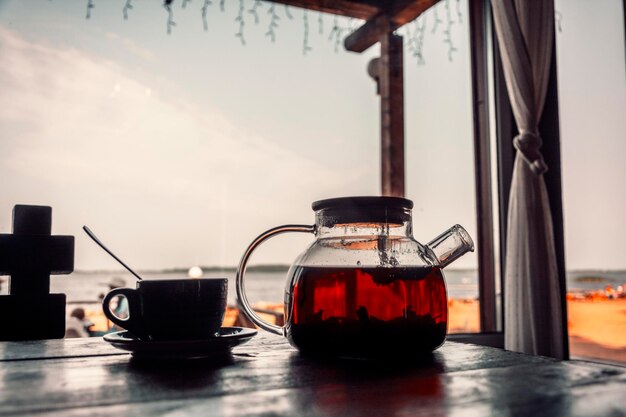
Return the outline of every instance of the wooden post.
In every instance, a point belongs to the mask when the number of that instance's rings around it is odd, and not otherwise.
[[[383,196],[391,196],[404,197],[405,191],[404,146],[404,117],[403,52],[403,37],[386,32],[380,39],[381,47],[381,54],[378,71],[379,77],[379,88],[381,100],[381,190]]]

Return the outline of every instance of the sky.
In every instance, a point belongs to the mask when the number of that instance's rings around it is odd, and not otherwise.
[[[258,7],[259,24],[254,24],[253,1],[224,1],[224,12],[216,0],[208,8],[206,32],[202,24],[201,1],[174,2],[171,34],[167,33],[167,12],[158,2],[136,0],[125,21],[122,11],[125,2],[95,1],[86,20],[88,1],[0,0],[0,215],[0,233],[10,233],[13,204],[37,204],[53,206],[53,233],[76,235],[76,269],[114,269],[119,267],[80,231],[84,223],[136,270],[204,265],[235,266],[248,243],[267,228],[286,223],[313,223],[312,201],[330,197],[379,194],[379,98],[366,70],[368,61],[379,53],[376,46],[362,54],[347,53],[332,36],[357,27],[361,22],[276,6],[275,43],[267,35],[270,19],[268,2]],[[568,261],[572,268],[626,268],[619,232],[626,232],[622,214],[624,169],[624,117],[625,100],[623,26],[616,25],[622,2],[603,0],[589,18],[585,1],[563,2],[560,38],[571,46],[559,48],[559,64],[567,62],[568,71],[560,78],[563,146]],[[414,236],[424,243],[457,222],[476,237],[469,60],[466,2],[441,3],[403,31],[406,43],[417,44],[421,27],[423,62],[421,66],[410,48],[405,50],[405,92],[407,197],[414,201]],[[255,253],[252,263],[291,263],[313,237],[294,235],[273,239]],[[602,26],[592,34],[602,40],[602,52],[575,28]],[[471,253],[455,265],[474,268],[477,258]],[[243,6],[243,38],[237,37],[239,5]],[[601,78],[587,76],[595,67],[610,68]],[[586,155],[593,156],[594,172],[588,174]],[[589,214],[603,211],[593,226],[587,220]],[[305,35],[311,49],[303,54]],[[580,63],[581,49],[589,56]]]
[[[626,236],[626,126],[626,81],[623,2],[616,0],[589,1],[581,0],[557,0],[554,7],[561,12],[561,31],[557,33],[557,58],[559,82],[560,120],[562,153],[564,221],[566,244],[566,262],[571,268],[626,269],[626,241],[621,237]]]

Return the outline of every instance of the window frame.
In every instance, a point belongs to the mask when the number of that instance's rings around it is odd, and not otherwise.
[[[490,99],[489,60],[489,44],[493,44],[489,39],[492,35],[490,9],[487,0],[468,1],[469,25],[469,39],[471,74],[475,175],[477,234],[479,300],[480,332],[452,334],[448,336],[448,340],[504,348],[504,339],[501,323],[503,323],[502,317],[498,317],[498,295],[496,291],[496,280],[500,280],[500,288],[502,288],[502,276],[496,274],[496,244],[502,237],[496,235],[494,227],[493,181],[497,179],[492,174],[492,137],[490,126],[491,107],[498,106],[498,100],[492,104]],[[501,219],[501,207],[498,205],[499,217]]]
[[[518,133],[507,91],[492,19],[489,0],[468,1],[469,12],[472,83],[472,98],[474,127],[477,215],[479,262],[478,272],[481,333],[449,335],[449,340],[504,348],[504,268],[506,256],[507,220],[509,198],[515,152],[511,139]],[[562,304],[562,323],[567,324],[566,275],[564,248],[560,138],[556,53],[556,39],[553,39],[553,48],[550,76],[543,113],[539,125],[539,130],[551,140],[545,142],[542,151],[545,160],[550,169],[544,176],[549,197],[553,224],[556,254]],[[569,359],[569,343],[567,326],[563,325],[564,358]],[[495,173],[492,168],[490,145],[495,142]],[[496,279],[501,287],[500,298],[501,308],[497,309],[498,295],[495,290]],[[499,275],[494,267],[496,260],[496,243],[499,249]],[[490,129],[489,122],[491,115],[495,120],[495,129]],[[491,189],[497,189],[496,202],[491,194]],[[494,229],[495,213],[498,220],[498,231]],[[489,65],[492,65],[493,80],[489,76]],[[491,180],[496,181],[496,187],[492,187]],[[488,95],[491,87],[494,96]],[[496,206],[496,212],[491,211]]]

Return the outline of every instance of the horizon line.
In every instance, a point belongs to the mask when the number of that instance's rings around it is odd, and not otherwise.
[[[237,266],[203,265],[194,265],[190,267],[171,267],[157,268],[137,269],[137,272],[148,273],[187,272],[191,267],[198,266],[204,271],[233,271],[237,270]],[[252,271],[257,270],[262,270],[270,272],[274,270],[279,271],[288,270],[292,264],[260,264],[247,266],[246,270]],[[626,268],[572,268],[565,271],[578,273],[589,272],[612,273],[626,272]],[[86,273],[127,273],[126,269],[77,269],[71,272]],[[479,267],[462,267],[456,268],[448,266],[447,271],[476,271]]]

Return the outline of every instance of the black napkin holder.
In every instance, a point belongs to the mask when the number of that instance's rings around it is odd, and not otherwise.
[[[66,294],[50,294],[50,274],[68,274],[74,271],[74,236],[51,236],[52,208],[44,206],[16,205],[13,210],[13,234],[0,234],[0,275],[10,275],[9,295],[0,295],[0,341],[63,338],[65,333]]]

